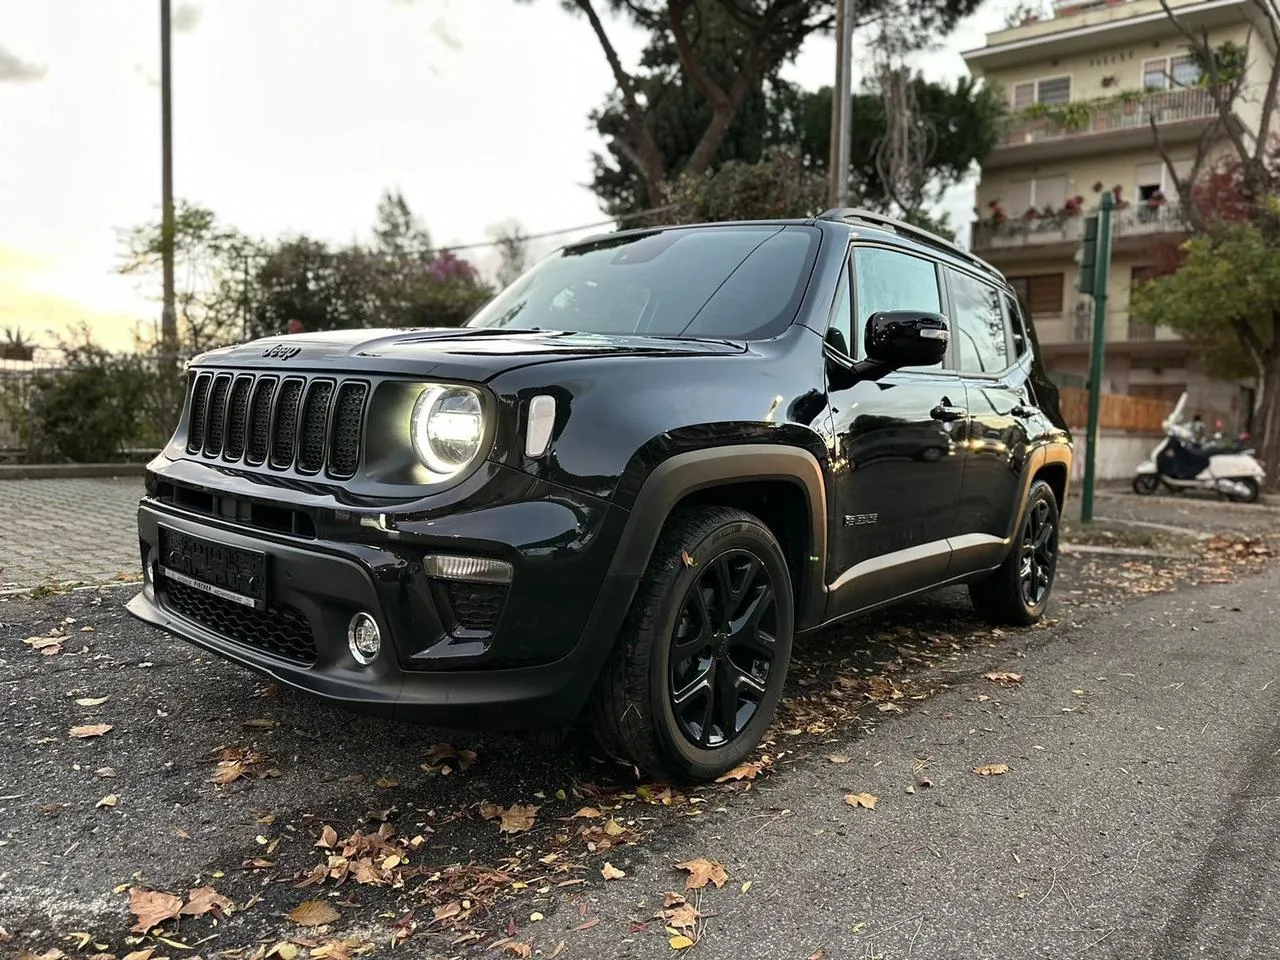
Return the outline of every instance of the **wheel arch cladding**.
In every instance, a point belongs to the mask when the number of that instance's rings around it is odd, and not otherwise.
[[[645,481],[637,497],[609,572],[615,576],[643,576],[666,520],[677,510],[696,505],[734,506],[756,516],[773,532],[787,560],[794,590],[797,627],[802,629],[821,617],[825,606],[825,565],[827,550],[826,490],[822,471],[817,459],[806,449],[759,444],[749,444],[682,453],[659,464]]]

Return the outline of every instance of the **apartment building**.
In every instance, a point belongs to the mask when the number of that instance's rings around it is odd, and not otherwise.
[[[1152,270],[1161,244],[1176,243],[1182,232],[1176,189],[1151,129],[1152,120],[1181,180],[1190,172],[1200,139],[1217,118],[1213,96],[1201,85],[1198,61],[1157,0],[1055,0],[1052,18],[1034,19],[987,35],[985,46],[963,54],[971,72],[1003,92],[1011,106],[997,145],[982,168],[970,247],[1003,270],[1020,289],[1033,314],[1050,371],[1061,384],[1083,385],[1088,373],[1093,301],[1074,290],[1084,215],[1096,208],[1105,190],[1120,201],[1114,219],[1103,391],[1169,399],[1188,389],[1192,408],[1247,430],[1253,395],[1248,383],[1215,382],[1204,373],[1193,350],[1170,329],[1136,322],[1129,317],[1130,290]],[[1237,102],[1235,120],[1250,138],[1257,133],[1262,93],[1276,57],[1261,7],[1253,0],[1170,0],[1180,20],[1216,46],[1229,42],[1247,50],[1244,91]]]

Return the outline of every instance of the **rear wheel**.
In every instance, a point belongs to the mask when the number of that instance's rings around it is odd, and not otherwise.
[[[1244,503],[1252,503],[1258,501],[1260,494],[1260,487],[1257,481],[1252,478],[1239,478],[1234,481],[1248,488],[1248,494],[1229,494],[1230,501]]]
[[[794,630],[792,585],[784,555],[771,531],[755,517],[737,509],[706,507],[680,512],[666,523],[614,650],[601,675],[592,703],[593,730],[604,749],[637,765],[649,775],[708,781],[732,769],[751,753],[775,714],[788,668]]]
[[[1139,474],[1134,477],[1132,485],[1134,492],[1140,495],[1150,495],[1155,493],[1159,486],[1159,479],[1157,474]]]
[[[972,602],[978,614],[992,623],[1023,626],[1035,623],[1043,616],[1053,585],[1058,557],[1059,513],[1056,498],[1051,487],[1041,479],[1032,483],[1021,520],[1008,555],[1000,567],[983,579],[970,584],[969,591]]]

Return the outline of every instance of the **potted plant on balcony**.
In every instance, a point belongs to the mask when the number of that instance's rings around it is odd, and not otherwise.
[[[28,362],[34,360],[34,344],[27,340],[24,333],[20,327],[12,328],[6,327],[4,332],[5,336],[4,342],[0,344],[0,359]]]
[[[1067,198],[1061,211],[1063,217],[1068,218],[1080,216],[1083,211],[1084,198],[1081,194]]]
[[[1112,188],[1112,192],[1114,201],[1114,208],[1118,210],[1125,209],[1129,206],[1129,202],[1123,198],[1122,194],[1123,190],[1122,185],[1117,184]]]
[[[1004,224],[1008,219],[998,200],[994,200],[987,204],[992,213],[988,219],[991,226],[998,227]]]

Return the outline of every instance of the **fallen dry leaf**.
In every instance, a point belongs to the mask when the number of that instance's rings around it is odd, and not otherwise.
[[[567,947],[567,943],[565,940],[561,940],[553,951],[549,956],[550,960],[554,960],[554,958],[560,955]]]
[[[678,934],[670,937],[669,942],[670,947],[675,950],[681,950],[689,948],[695,945],[695,941],[682,934]]]
[[[599,818],[603,815],[599,809],[592,807],[581,807],[570,819],[580,818],[589,819]]]
[[[532,948],[531,944],[517,941],[512,941],[503,945],[503,951],[509,953],[523,960],[527,960],[532,954]]]
[[[625,872],[615,867],[610,863],[606,861],[601,870],[601,874],[605,880],[613,880],[620,879],[626,876]]]
[[[150,960],[154,952],[155,948],[147,948],[131,952],[125,955],[121,960]]]
[[[1009,772],[1010,768],[1007,764],[1001,763],[993,763],[974,767],[972,772],[981,776],[989,776],[1002,775]]]
[[[219,893],[210,885],[189,890],[188,901],[181,909],[181,914],[188,916],[198,916],[215,912],[219,915],[225,915],[233,909],[233,902]]]
[[[299,904],[287,915],[289,919],[301,926],[309,927],[329,924],[340,919],[341,914],[329,904],[320,900],[309,900]]]
[[[984,674],[984,679],[999,684],[1010,685],[1023,682],[1023,675],[1012,672],[993,671]]]
[[[525,805],[515,804],[501,812],[500,833],[515,833],[527,831],[534,825],[535,816],[540,807],[536,805]]]
[[[336,831],[332,826],[325,824],[322,829],[320,839],[312,846],[320,848],[332,848],[337,844],[338,840]]]
[[[85,738],[102,736],[113,729],[113,725],[109,724],[91,724],[72,727],[69,731],[69,735],[74,738]]]
[[[278,725],[277,721],[267,718],[250,719],[243,724],[243,728],[247,730],[270,730],[276,728]]]
[[[107,696],[101,697],[76,699],[76,704],[82,707],[93,707],[100,706],[110,698]]]
[[[842,764],[850,762],[852,758],[849,756],[841,754],[832,754],[827,757],[828,761],[834,764]]]
[[[118,796],[114,794],[107,794],[95,805],[98,808],[114,808],[118,803]]]
[[[694,559],[686,550],[681,550],[681,557],[684,567],[692,567],[696,565],[696,561]]]
[[[130,909],[136,918],[136,922],[131,928],[132,932],[142,934],[163,923],[178,916],[183,906],[182,899],[167,893],[139,887],[130,887]]]
[[[624,827],[618,823],[615,819],[612,818],[604,825],[603,830],[605,834],[611,837],[621,836],[626,831]]]
[[[763,768],[762,764],[758,762],[745,762],[740,764],[725,774],[715,780],[719,783],[727,782],[731,780],[749,780],[753,779],[760,773]]]
[[[718,888],[722,887],[729,877],[722,864],[700,857],[694,859],[675,864],[675,868],[690,873],[685,889],[701,889],[711,882]]]
[[[859,807],[867,809],[873,810],[878,802],[878,798],[871,794],[864,792],[855,794],[851,793],[845,794],[844,800],[849,806],[857,808]]]

